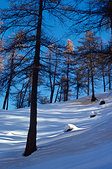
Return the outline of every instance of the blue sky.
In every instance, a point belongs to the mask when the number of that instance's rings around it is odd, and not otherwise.
[[[4,8],[8,6],[8,1],[6,0],[0,0],[0,8]]]

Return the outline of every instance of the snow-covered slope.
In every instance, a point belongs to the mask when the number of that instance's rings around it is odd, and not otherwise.
[[[19,169],[23,168],[28,169],[87,169],[112,169],[112,106],[112,95],[110,91],[105,93],[99,94],[97,96],[98,100],[104,99],[106,104],[100,106],[98,101],[92,104],[89,97],[85,97],[78,100],[65,102],[66,103],[58,103],[54,104],[40,105],[38,111],[38,123],[37,142],[38,150],[30,156],[28,157],[21,156],[24,151],[27,134],[29,123],[29,114],[30,110],[28,108],[15,110],[11,111],[6,111],[0,110],[0,169]],[[67,126],[75,126],[73,130],[68,132],[64,132],[66,127]],[[90,118],[91,112],[95,111],[96,116],[94,118]]]

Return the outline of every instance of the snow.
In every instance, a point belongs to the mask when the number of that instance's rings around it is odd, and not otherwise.
[[[64,129],[65,132],[73,130],[71,131],[74,131],[81,130],[85,128],[80,128],[76,126],[73,124],[67,124],[65,127],[65,131]]]
[[[29,108],[8,111],[0,110],[0,169],[22,169],[20,168],[29,169],[92,169],[112,169],[112,106],[112,91],[108,92],[97,94],[98,101],[90,103],[90,97],[84,97],[78,100],[61,103],[41,105],[39,105],[38,111],[37,146],[38,150],[27,157],[25,157],[22,155],[24,151],[27,134],[29,123],[30,112]],[[99,100],[104,99],[107,104],[99,105]],[[90,114],[95,112],[96,116],[94,118],[90,118]],[[73,130],[68,132],[63,132],[68,128],[73,128]]]

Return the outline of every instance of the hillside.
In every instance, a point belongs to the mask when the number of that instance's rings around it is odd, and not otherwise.
[[[24,150],[27,134],[29,122],[29,108],[7,111],[0,110],[0,169],[19,169],[23,168],[28,169],[87,169],[111,169],[112,167],[112,129],[112,92],[106,92],[97,95],[98,101],[92,104],[89,97],[85,97],[78,100],[61,103],[52,104],[40,105],[38,111],[38,131],[37,135],[38,137],[37,142],[38,150],[29,157],[23,157],[22,154]],[[68,124],[72,124],[76,126],[76,127],[73,131],[65,132],[64,131],[67,125]],[[105,100],[105,105],[99,105],[100,98]],[[97,114],[94,118],[90,118],[91,112],[93,111]]]

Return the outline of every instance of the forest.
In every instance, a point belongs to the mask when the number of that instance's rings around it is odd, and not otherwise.
[[[26,146],[24,154],[26,156],[37,150],[36,145],[37,104],[55,103],[58,102],[67,101],[71,99],[77,99],[81,96],[86,95],[91,95],[91,101],[93,102],[97,100],[95,93],[96,89],[99,90],[102,88],[104,92],[111,89],[112,78],[111,67],[112,60],[112,0],[70,0],[69,2],[65,0],[9,0],[9,7],[0,10],[0,94],[3,99],[3,103],[2,108],[8,110],[10,102],[8,101],[12,101],[16,108],[30,107],[30,124]],[[103,36],[106,32],[108,37],[106,43],[103,39]],[[61,40],[57,31],[66,36]],[[70,40],[77,35],[77,42]],[[102,36],[99,36],[100,32],[102,32]]]

